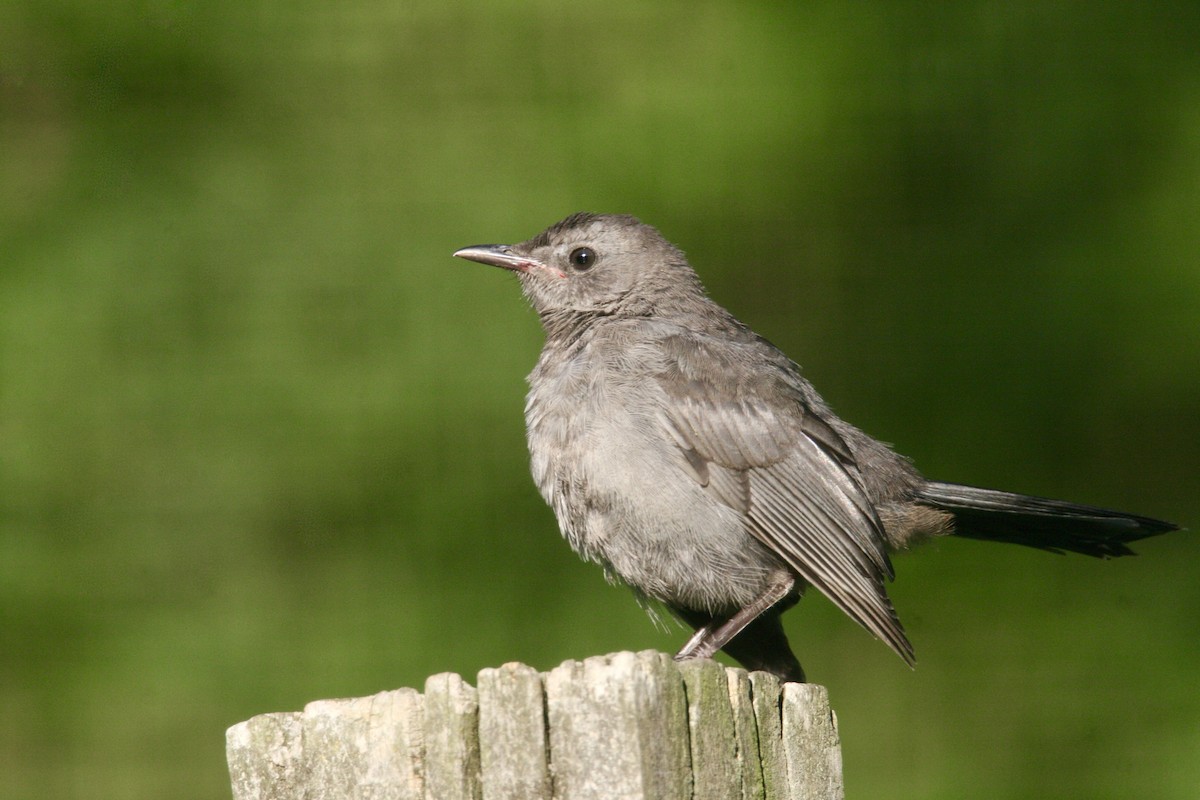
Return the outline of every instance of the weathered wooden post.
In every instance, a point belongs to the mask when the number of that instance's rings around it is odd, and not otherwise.
[[[518,663],[481,671],[475,689],[451,673],[428,678],[424,694],[406,688],[365,698],[313,701],[301,712],[263,714],[229,728],[227,754],[235,800],[335,799],[380,800],[821,800],[844,798],[838,731],[824,687],[811,684],[781,684],[774,676],[724,667],[710,660],[676,664],[666,654],[648,651],[570,661],[544,674]]]

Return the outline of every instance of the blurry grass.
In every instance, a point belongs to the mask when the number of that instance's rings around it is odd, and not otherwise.
[[[226,797],[222,730],[239,719],[324,697],[359,695],[518,659],[540,667],[613,649],[677,648],[683,634],[655,630],[630,598],[568,552],[527,476],[520,408],[541,336],[511,277],[451,260],[456,246],[521,238],[579,208],[638,213],[687,249],[716,297],[794,356],[841,413],[913,456],[930,475],[1123,507],[1196,525],[1194,446],[1200,432],[1200,273],[1195,270],[1200,73],[1193,46],[1200,24],[1192,5],[890,4],[722,5],[382,4],[11,3],[0,9],[0,659],[0,768],[7,797]],[[1191,797],[1200,717],[1193,682],[1200,602],[1190,536],[1146,543],[1143,557],[1107,564],[952,541],[900,558],[893,595],[919,651],[914,673],[816,596],[789,617],[789,629],[814,680],[829,684],[841,723],[852,796],[989,797]]]

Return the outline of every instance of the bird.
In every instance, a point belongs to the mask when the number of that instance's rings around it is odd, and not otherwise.
[[[1105,559],[1133,554],[1130,543],[1179,528],[1162,520],[1076,503],[926,479],[906,457],[837,416],[789,357],[711,299],[682,251],[655,229],[632,216],[581,212],[570,215],[522,243],[465,246],[452,255],[513,272],[541,322],[546,341],[528,381],[525,416],[532,477],[570,547],[651,608],[663,607],[694,631],[674,659],[710,658],[721,650],[749,670],[763,670],[785,681],[805,681],[805,673],[789,643],[780,618],[811,586],[912,666],[915,652],[885,588],[895,576],[891,554],[944,535],[1013,543],[1056,553],[1073,552]]]

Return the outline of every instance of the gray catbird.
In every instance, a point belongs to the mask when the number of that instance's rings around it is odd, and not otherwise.
[[[927,480],[904,458],[835,415],[789,358],[710,299],[682,253],[653,228],[629,216],[577,213],[521,244],[468,246],[453,255],[515,272],[546,333],[546,344],[531,375],[525,414],[533,477],[573,549],[645,598],[660,602],[697,631],[675,658],[710,657],[721,648],[747,668],[767,670],[786,680],[803,680],[803,672],[787,641],[780,618],[810,584],[913,665],[913,651],[884,588],[894,574],[888,553],[941,534],[1010,542],[1055,552],[1071,551],[1104,558],[1132,554],[1127,543],[1177,528],[1168,522],[1072,503]]]

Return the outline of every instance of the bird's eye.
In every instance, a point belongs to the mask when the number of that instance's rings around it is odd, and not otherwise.
[[[578,271],[585,271],[591,268],[596,259],[596,254],[591,248],[585,247],[578,247],[571,251],[569,255],[569,261],[573,268]]]

